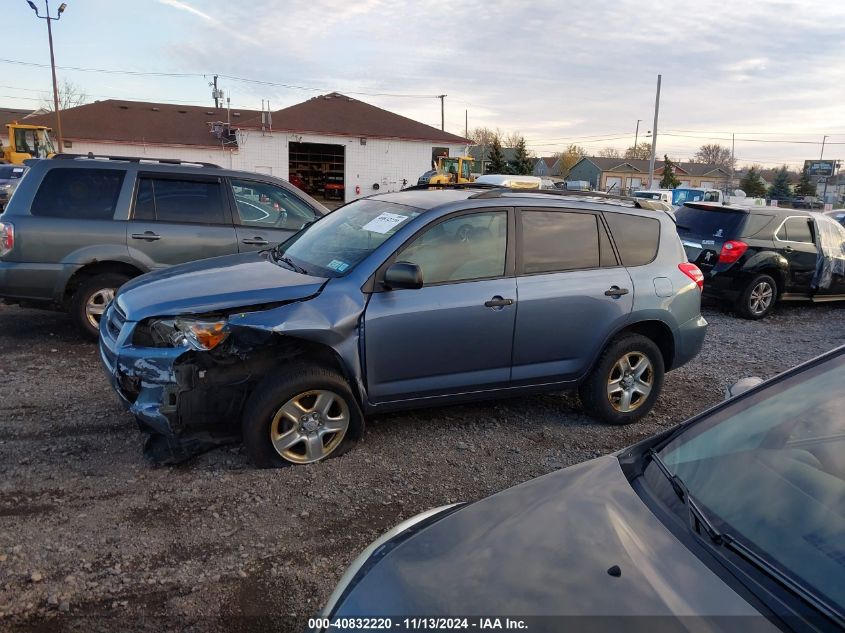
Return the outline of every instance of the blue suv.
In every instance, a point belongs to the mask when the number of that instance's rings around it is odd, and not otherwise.
[[[690,361],[701,349],[707,323],[700,314],[701,272],[687,260],[670,214],[640,209],[638,201],[541,191],[523,192],[467,186],[432,190],[424,187],[357,200],[318,220],[273,249],[197,261],[144,275],[123,285],[100,324],[100,354],[113,387],[149,437],[145,450],[148,457],[166,463],[179,461],[219,443],[242,440],[251,459],[259,468],[309,463],[340,454],[362,436],[365,414],[577,388],[588,412],[611,424],[633,423],[649,412],[661,390],[664,372]]]

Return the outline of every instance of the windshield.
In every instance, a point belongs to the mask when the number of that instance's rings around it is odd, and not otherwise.
[[[0,168],[0,180],[8,180],[17,179],[21,178],[24,174],[25,168],[20,166],[2,165]]]
[[[676,222],[680,232],[707,238],[721,238],[730,239],[737,236],[737,231],[747,214],[741,211],[691,208],[683,206],[676,211]]]
[[[660,200],[662,195],[658,192],[640,191],[636,191],[638,192],[634,192],[634,196],[640,198],[655,200]]]
[[[322,218],[279,246],[277,252],[290,260],[309,274],[324,277],[338,277],[347,273],[404,225],[421,213],[421,209],[390,203],[375,199],[359,199]]]
[[[698,189],[677,188],[672,191],[672,205],[680,205],[686,202],[690,202],[703,201],[705,196],[705,191]]]
[[[735,403],[683,432],[658,453],[672,474],[678,476],[720,531],[736,538],[811,590],[842,608],[845,604],[845,464],[845,398],[841,387],[845,382],[845,355],[840,355]]]
[[[14,129],[16,152],[29,154],[35,158],[46,158],[51,154],[55,153],[52,141],[45,129],[19,128]]]

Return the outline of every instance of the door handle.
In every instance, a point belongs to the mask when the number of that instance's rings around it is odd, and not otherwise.
[[[621,288],[614,285],[609,289],[604,292],[605,296],[611,296],[615,298],[628,294],[629,290],[626,288]]]
[[[789,247],[788,245],[784,247],[784,252],[789,253],[795,252],[794,251],[794,250],[790,245]]]
[[[257,236],[256,237],[243,239],[242,242],[243,244],[254,245],[268,245],[269,241],[266,240]]]
[[[492,299],[485,302],[483,306],[492,308],[508,306],[513,304],[513,299],[506,299],[499,296],[494,296]]]
[[[146,231],[143,233],[135,233],[130,235],[134,239],[138,239],[148,241],[155,241],[161,239],[161,236],[151,231]]]

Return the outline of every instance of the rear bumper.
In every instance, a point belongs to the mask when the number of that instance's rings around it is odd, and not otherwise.
[[[712,271],[705,274],[703,294],[708,297],[732,302],[737,300],[742,292],[744,285],[740,275],[736,274],[727,274],[724,272],[713,273]]]
[[[687,363],[698,355],[702,348],[706,334],[708,324],[706,319],[700,315],[679,326],[675,333],[675,352],[672,365],[669,369],[675,369]]]

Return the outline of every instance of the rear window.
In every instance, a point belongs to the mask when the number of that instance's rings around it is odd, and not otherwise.
[[[623,266],[638,266],[647,264],[655,259],[659,245],[660,229],[660,223],[657,219],[619,213],[606,213],[605,216],[617,246]]]
[[[731,210],[693,208],[684,206],[678,209],[675,214],[679,232],[701,237],[731,239],[738,236],[737,232],[748,214],[744,212]]]
[[[110,220],[113,216],[125,173],[121,170],[105,169],[84,169],[56,168],[50,170],[45,176],[37,192],[31,207],[31,215],[48,217]]]

